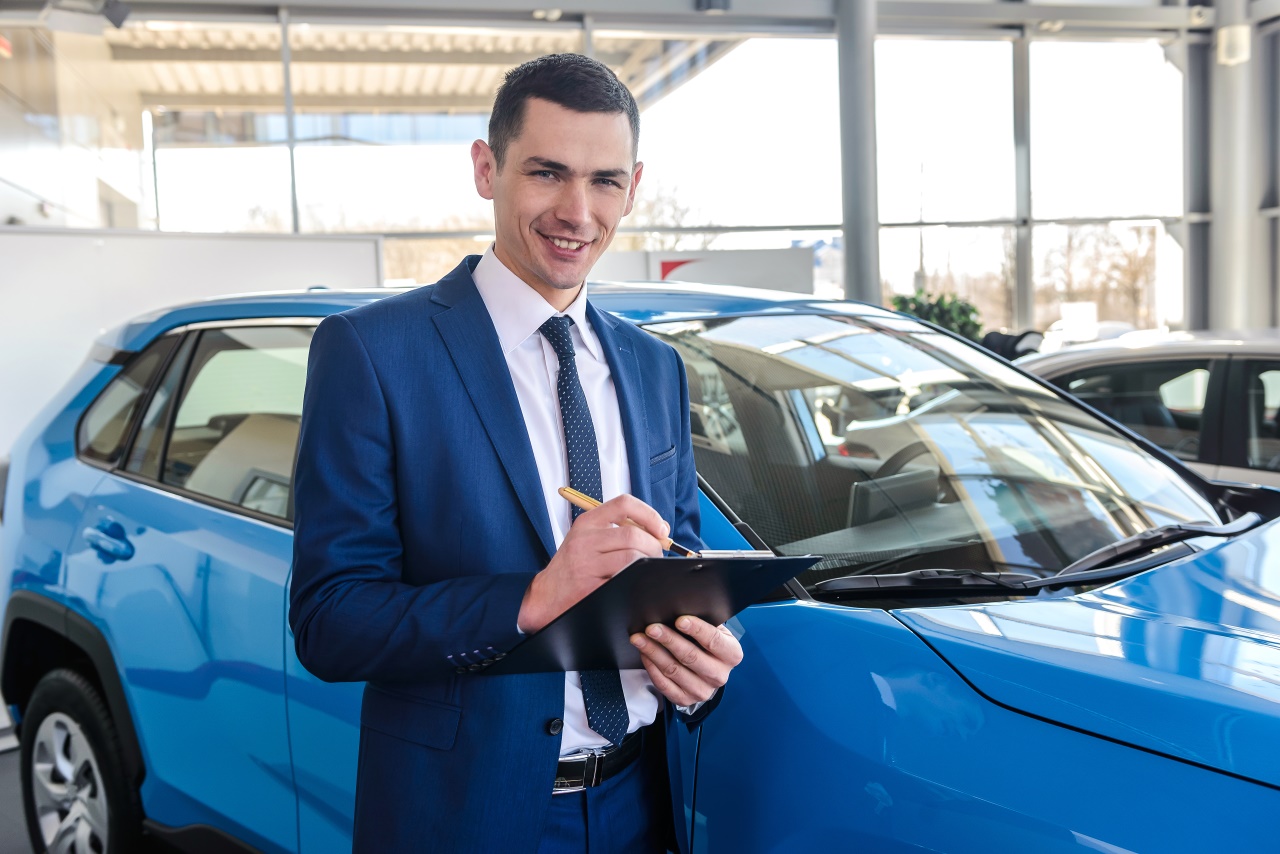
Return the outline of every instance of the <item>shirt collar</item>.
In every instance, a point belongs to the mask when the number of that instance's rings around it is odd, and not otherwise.
[[[506,267],[496,255],[491,243],[472,273],[477,288],[495,327],[504,355],[509,354],[537,331],[546,320],[560,313],[539,294]],[[602,348],[586,317],[587,287],[584,286],[563,314],[571,318],[577,327],[590,354],[597,360],[602,360]]]

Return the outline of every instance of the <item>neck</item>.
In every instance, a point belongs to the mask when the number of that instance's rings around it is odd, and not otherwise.
[[[508,259],[503,249],[495,241],[494,248],[494,254],[503,265],[519,279],[538,294],[558,312],[564,312],[575,301],[582,289],[584,282],[569,288],[559,288],[551,285],[528,272],[513,265]]]

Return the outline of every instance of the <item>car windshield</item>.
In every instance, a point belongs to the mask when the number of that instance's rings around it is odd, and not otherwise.
[[[889,316],[780,314],[652,324],[645,328],[675,346],[685,361],[690,385],[692,434],[697,468],[717,493],[772,547],[782,554],[822,554],[825,559],[799,579],[808,587],[831,577],[929,567],[1052,574],[1094,550],[1160,524],[1222,520],[1210,502],[1175,471],[1119,433],[996,358],[909,319]]]

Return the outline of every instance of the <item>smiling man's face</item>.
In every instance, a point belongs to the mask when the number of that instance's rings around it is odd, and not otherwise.
[[[496,230],[495,253],[504,265],[561,311],[573,301],[588,272],[608,246],[622,217],[631,211],[643,164],[634,162],[632,129],[625,113],[587,113],[574,111],[540,98],[526,100],[521,133],[508,144],[503,166],[499,169],[490,146],[478,139],[472,148],[476,187],[482,197],[493,200]]]

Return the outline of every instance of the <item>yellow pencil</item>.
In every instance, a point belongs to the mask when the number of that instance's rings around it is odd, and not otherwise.
[[[574,505],[584,510],[591,510],[603,503],[590,496],[569,487],[561,487],[558,491],[560,495]],[[700,557],[699,553],[676,543],[670,537],[662,541],[664,548],[685,557]],[[641,527],[637,522],[627,518],[627,523],[636,527]]]

